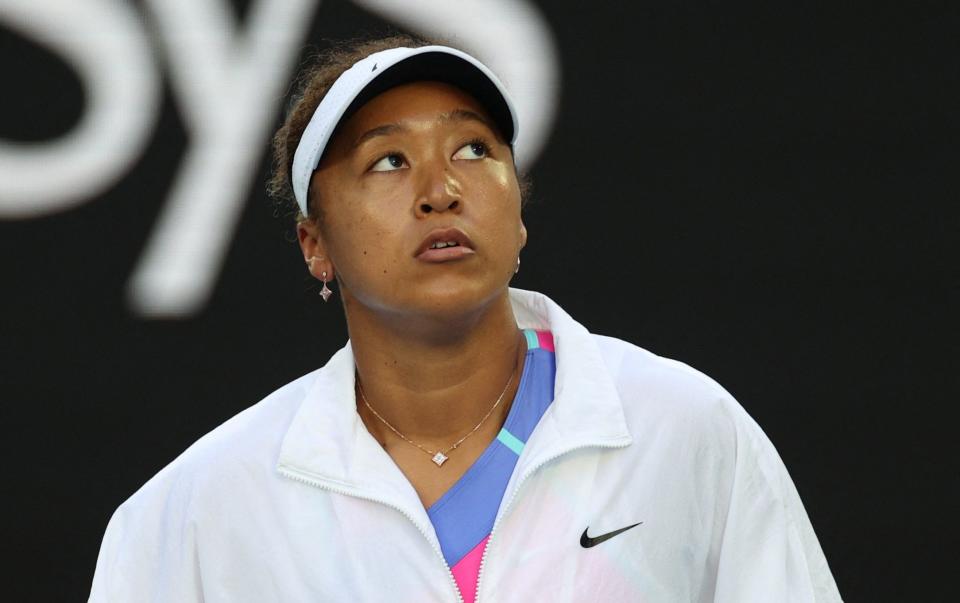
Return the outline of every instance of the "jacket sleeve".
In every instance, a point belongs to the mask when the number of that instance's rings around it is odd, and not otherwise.
[[[90,603],[130,603],[142,601],[188,603],[203,601],[203,595],[197,556],[195,525],[188,517],[189,495],[170,483],[172,476],[161,473],[115,511],[109,523],[102,542],[89,599]]]
[[[732,413],[736,430],[735,468],[720,548],[714,601],[721,603],[770,602],[840,602],[841,598],[821,548],[793,482],[775,448],[757,425],[740,406],[733,403]]]

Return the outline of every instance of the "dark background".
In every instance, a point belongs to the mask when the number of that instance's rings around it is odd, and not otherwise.
[[[561,55],[562,89],[555,131],[533,168],[534,196],[525,216],[531,238],[515,285],[549,294],[594,332],[620,337],[703,370],[729,389],[772,438],[793,476],[846,601],[955,601],[958,466],[956,449],[958,244],[958,130],[960,13],[952,2],[874,4],[856,8],[735,7],[713,2],[584,3],[542,2]],[[37,219],[0,222],[0,440],[4,449],[5,599],[23,601],[82,600],[88,592],[102,533],[114,508],[193,441],[280,385],[321,365],[347,336],[339,307],[321,304],[289,233],[263,192],[266,156],[211,302],[197,316],[182,320],[143,320],[127,309],[124,288],[181,160],[188,136],[167,80],[163,114],[149,147],[132,171],[102,196],[71,211]],[[0,26],[0,138],[44,139],[68,130],[83,108],[80,83],[62,60]],[[330,1],[318,5],[310,41],[385,31],[385,24],[350,3]]]

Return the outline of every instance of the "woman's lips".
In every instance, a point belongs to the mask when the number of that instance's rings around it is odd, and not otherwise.
[[[444,228],[431,231],[418,247],[414,257],[422,261],[436,263],[459,260],[475,254],[473,243],[465,233],[457,228]],[[441,247],[435,247],[436,244],[446,245]]]
[[[417,255],[416,258],[422,261],[436,263],[458,260],[471,255],[476,254],[474,250],[462,245],[442,248],[429,248]]]

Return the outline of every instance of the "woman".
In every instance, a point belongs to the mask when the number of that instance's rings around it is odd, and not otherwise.
[[[351,340],[326,366],[283,387],[203,438],[120,507],[107,528],[91,595],[92,601],[315,601],[839,601],[831,574],[789,476],[769,441],[727,392],[696,371],[615,339],[593,336],[544,295],[507,288],[527,239],[512,149],[518,125],[508,94],[493,74],[474,58],[453,49],[395,38],[357,46],[308,74],[275,141],[277,168],[271,190],[294,197],[299,211],[297,232],[305,263],[327,299],[336,280]]]

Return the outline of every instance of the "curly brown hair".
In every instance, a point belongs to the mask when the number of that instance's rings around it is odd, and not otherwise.
[[[335,81],[354,64],[370,54],[397,47],[415,48],[439,42],[406,34],[400,34],[382,38],[354,40],[338,44],[312,58],[295,79],[284,122],[274,135],[272,141],[273,162],[266,192],[278,203],[282,213],[292,215],[297,222],[322,218],[315,203],[308,203],[308,215],[303,215],[295,199],[292,187],[291,174],[293,159],[301,138],[314,112]],[[531,187],[528,177],[517,174],[522,198],[525,202]]]

